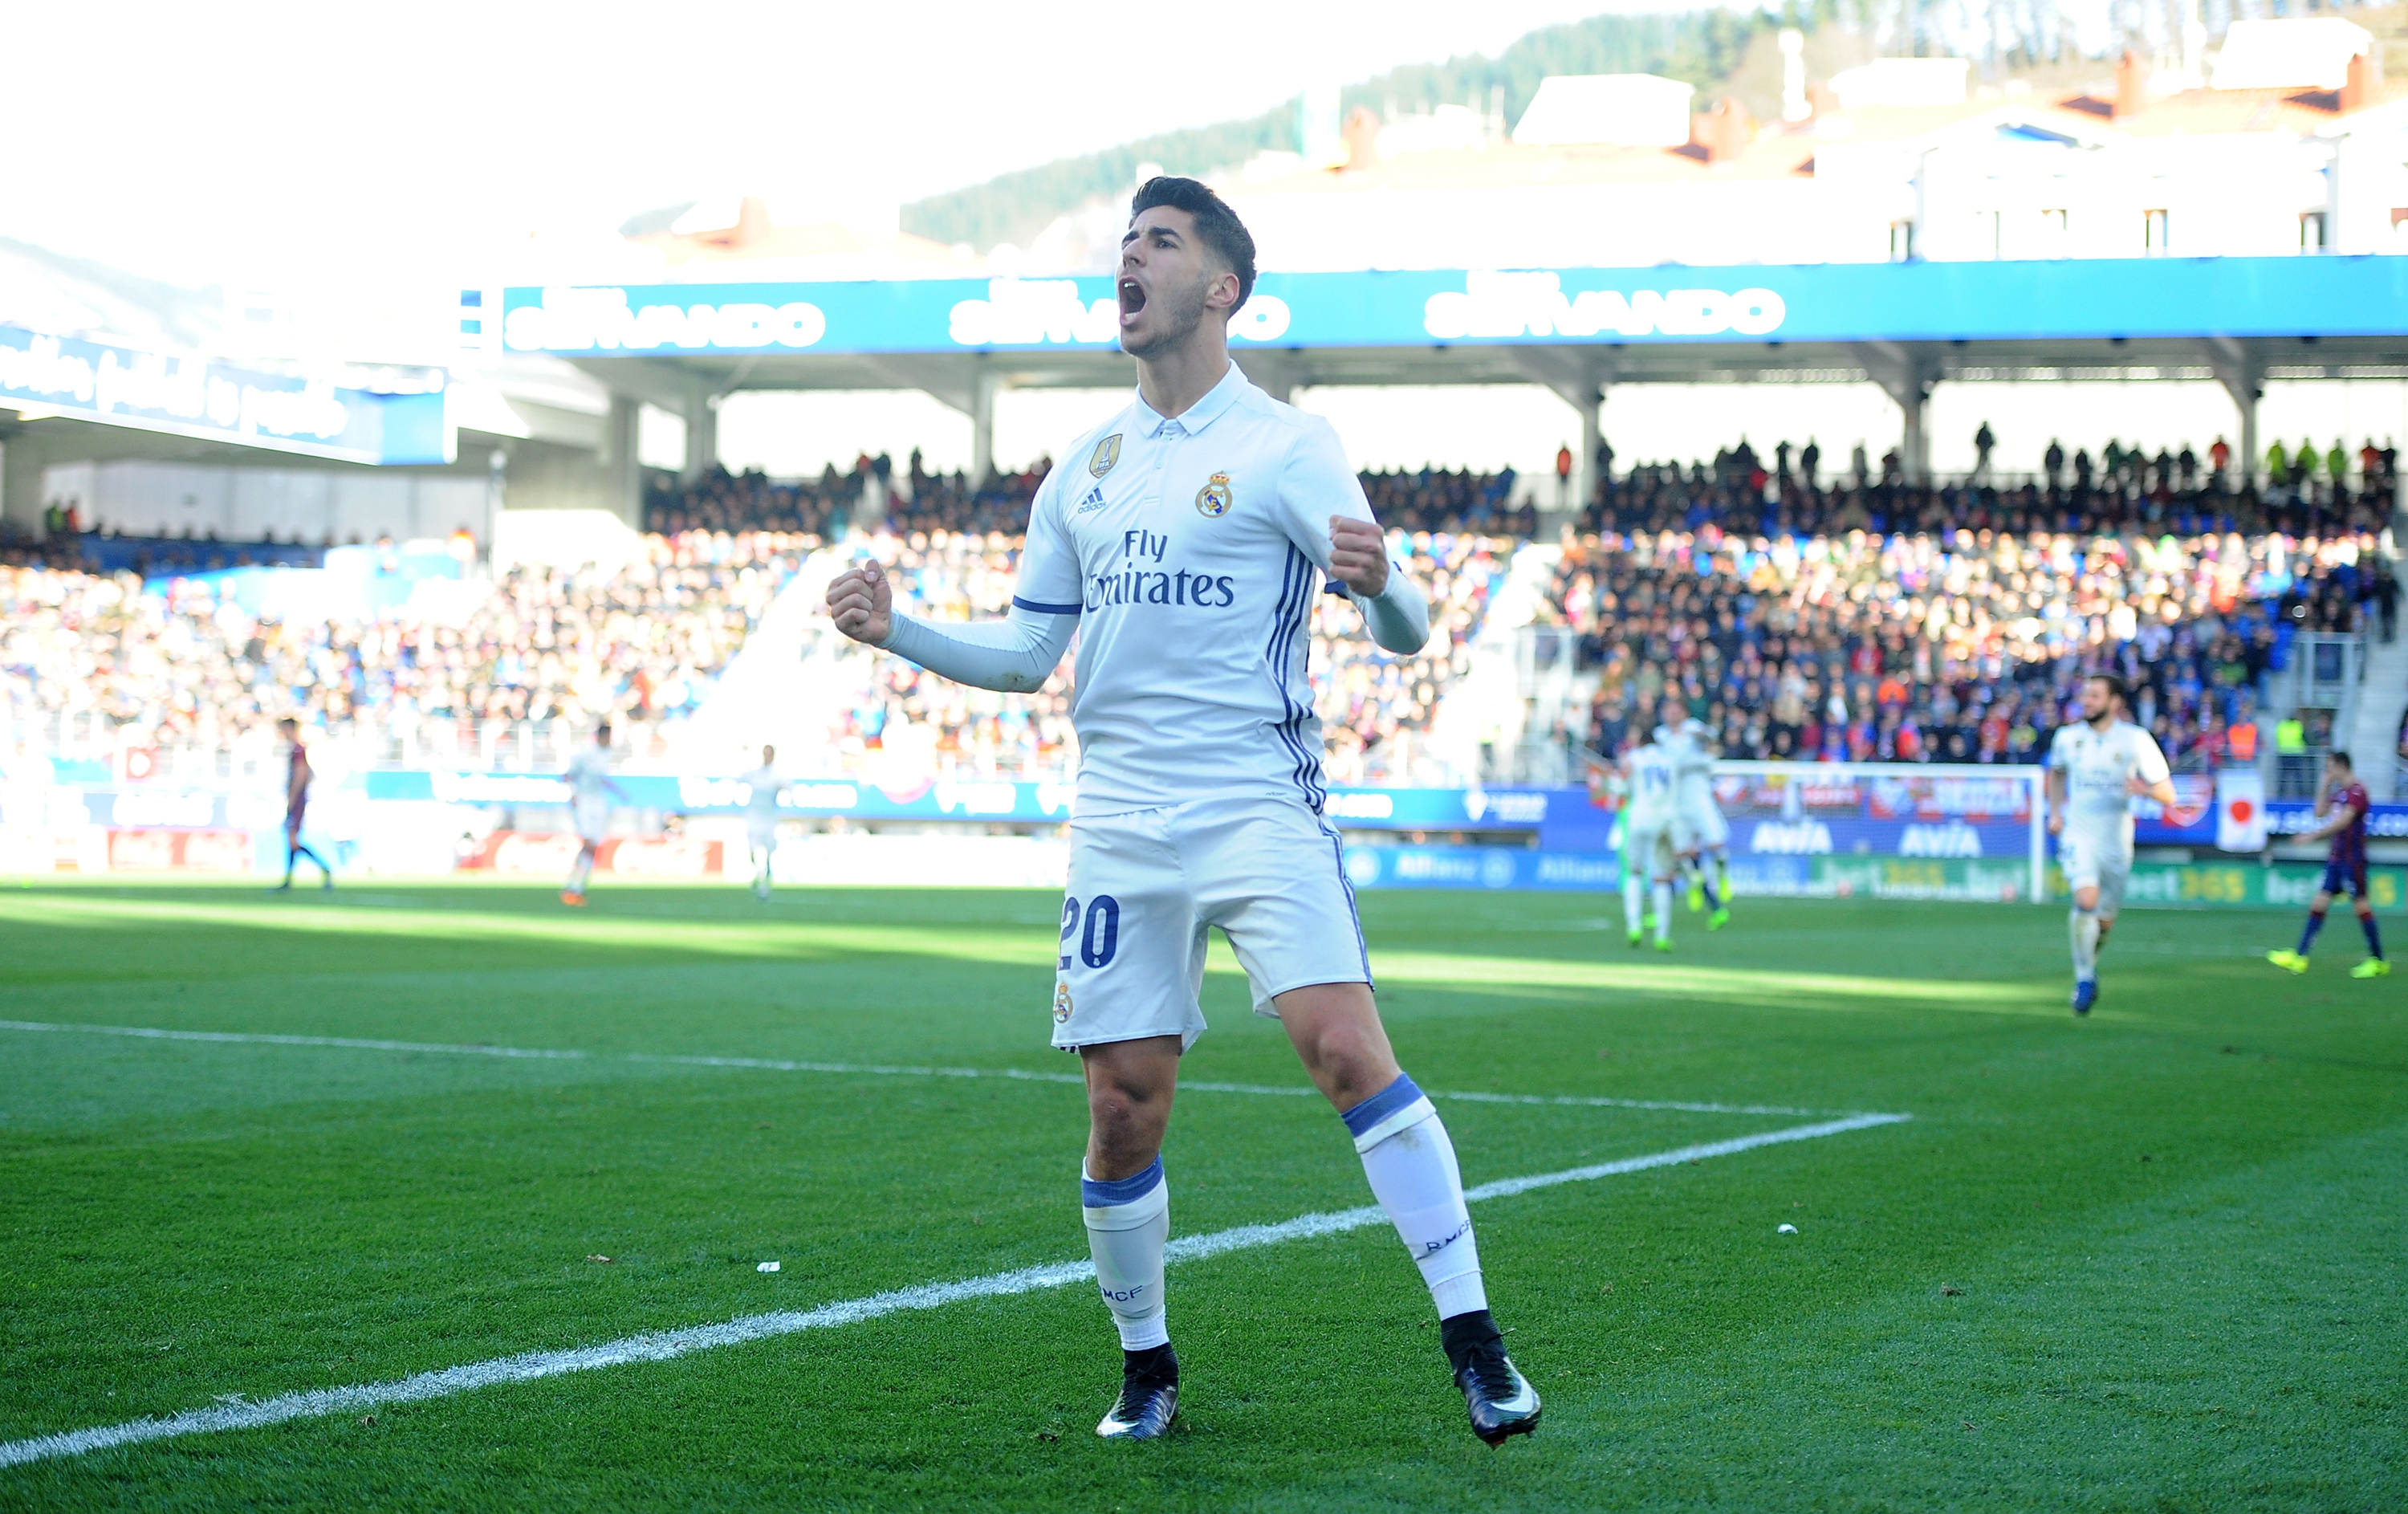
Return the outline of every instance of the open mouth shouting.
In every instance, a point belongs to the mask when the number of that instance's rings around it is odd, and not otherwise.
[[[1116,288],[1121,324],[1124,329],[1131,325],[1142,311],[1147,302],[1147,296],[1143,287],[1133,275],[1124,273],[1118,281]]]

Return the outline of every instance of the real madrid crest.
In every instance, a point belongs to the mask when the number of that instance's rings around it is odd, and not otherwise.
[[[1199,513],[1209,518],[1218,518],[1229,512],[1235,500],[1228,475],[1225,472],[1214,472],[1205,486],[1199,490],[1196,499],[1196,506]]]
[[[1067,1023],[1072,1016],[1073,1010],[1072,995],[1067,984],[1057,984],[1054,1013],[1056,1024]]]
[[[1092,475],[1098,479],[1110,472],[1116,464],[1121,452],[1122,435],[1117,433],[1099,441],[1093,453],[1088,466]]]

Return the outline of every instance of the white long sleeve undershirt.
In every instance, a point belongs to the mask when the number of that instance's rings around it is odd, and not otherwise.
[[[890,634],[882,646],[943,677],[975,686],[1006,692],[1030,692],[1039,688],[1060,661],[1077,624],[1076,616],[1030,611],[1014,604],[1005,619],[967,624],[925,622],[894,612]]]
[[[1039,688],[1060,661],[1076,624],[1075,616],[1026,610],[1016,603],[1004,619],[973,623],[933,623],[896,613],[883,647],[940,676],[970,685],[1006,692],[1029,692]],[[1387,584],[1380,595],[1367,598],[1348,590],[1348,598],[1360,609],[1373,641],[1391,654],[1404,656],[1418,652],[1429,638],[1428,600],[1403,569],[1392,563]]]

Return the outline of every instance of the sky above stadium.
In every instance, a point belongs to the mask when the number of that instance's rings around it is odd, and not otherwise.
[[[474,281],[498,248],[531,235],[606,237],[633,211],[717,195],[748,192],[852,214],[1153,132],[1255,113],[1320,83],[1348,82],[1401,64],[1498,50],[1529,29],[1612,8],[1663,10],[1666,3],[1608,7],[1590,0],[1390,0],[1377,7],[1272,0],[1117,7],[1031,0],[1007,6],[691,3],[675,8],[480,2],[474,5],[19,6],[10,16],[10,79],[0,94],[0,131],[16,148],[0,180],[0,234],[187,284],[320,285],[355,276]]]

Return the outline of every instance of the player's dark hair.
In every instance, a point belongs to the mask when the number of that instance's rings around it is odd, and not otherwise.
[[[1173,176],[1156,176],[1141,184],[1131,200],[1130,219],[1154,207],[1178,209],[1190,214],[1199,238],[1237,276],[1240,287],[1239,307],[1242,307],[1251,295],[1256,277],[1254,242],[1245,226],[1213,189],[1197,180]]]
[[[2348,753],[2338,749],[2329,754],[2329,760],[2337,763],[2345,769],[2354,771],[2354,764]]]
[[[2128,706],[2130,699],[2128,685],[2118,673],[2100,671],[2086,675],[2089,679],[2100,682],[2105,685],[2112,698]]]

